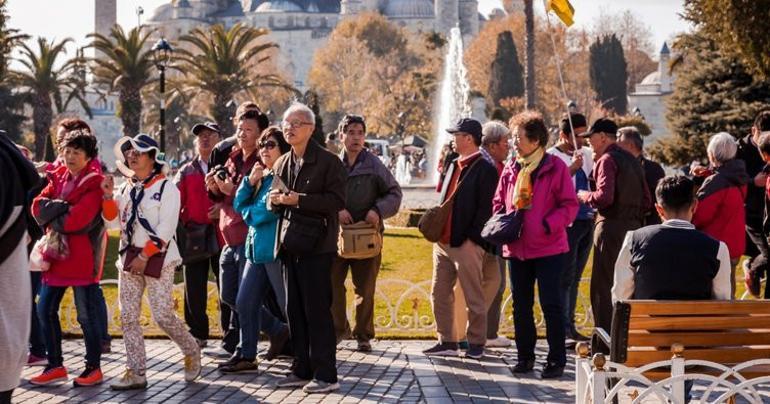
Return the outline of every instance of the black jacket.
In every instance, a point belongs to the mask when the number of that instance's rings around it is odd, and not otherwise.
[[[321,147],[318,143],[311,139],[304,154],[302,164],[293,185],[289,178],[289,171],[295,169],[292,160],[292,151],[283,155],[275,162],[274,169],[277,176],[289,187],[300,194],[298,207],[292,209],[307,215],[326,218],[327,223],[325,235],[317,247],[316,253],[332,253],[337,251],[337,242],[339,230],[338,212],[345,208],[347,172],[338,156]],[[270,206],[272,210],[283,213],[284,208]]]
[[[459,187],[456,192],[452,208],[451,224],[450,247],[460,247],[468,238],[489,252],[494,252],[494,247],[481,237],[481,231],[492,214],[492,200],[497,187],[499,177],[497,169],[480,155],[478,155],[472,165],[462,171],[458,180]],[[451,164],[446,174],[441,199],[442,203],[447,198],[446,189],[455,169],[458,169],[458,157]]]
[[[736,158],[744,161],[747,173],[750,179],[747,184],[747,195],[745,199],[745,205],[747,221],[747,226],[750,222],[759,224],[762,220],[765,208],[765,190],[763,186],[757,187],[754,183],[753,178],[765,169],[765,164],[760,155],[758,148],[751,139],[751,134],[750,134],[738,140],[738,148]]]

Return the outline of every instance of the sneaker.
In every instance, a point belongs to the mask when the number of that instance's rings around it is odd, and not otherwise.
[[[463,340],[463,341],[458,342],[458,346],[460,350],[468,350],[469,348],[469,344],[467,340]]]
[[[101,344],[101,353],[103,354],[107,354],[111,353],[111,341],[103,341]]]
[[[30,353],[28,356],[27,365],[28,366],[47,366],[48,362],[47,358],[45,357],[40,357]]]
[[[218,369],[221,373],[226,374],[241,374],[258,373],[258,365],[254,361],[250,361],[246,359],[240,359],[236,362],[223,366]]]
[[[307,394],[327,393],[338,390],[340,386],[338,382],[331,383],[314,379],[303,387],[303,391]]]
[[[541,373],[541,379],[550,379],[559,378],[563,375],[565,367],[564,365],[558,365],[549,361],[544,367]]]
[[[290,335],[288,326],[284,326],[282,330],[274,336],[270,336],[269,339],[270,344],[267,352],[264,356],[265,360],[270,361],[276,359],[283,350],[285,346],[289,339]]]
[[[310,380],[301,378],[292,373],[291,373],[283,379],[278,381],[276,384],[276,387],[281,388],[288,388],[303,387],[311,382]]]
[[[147,387],[147,381],[145,375],[140,375],[135,373],[131,370],[127,369],[121,379],[116,382],[113,382],[110,386],[111,390],[116,390],[123,391],[121,390],[144,389]]]
[[[359,340],[357,343],[357,351],[367,353],[372,351],[371,341],[367,340]]]
[[[232,357],[233,352],[228,351],[221,346],[217,346],[219,347],[214,347],[203,350],[203,354],[210,357],[217,359],[226,359]]]
[[[518,361],[517,363],[511,371],[515,374],[521,374],[528,373],[534,369],[535,360],[524,360],[522,361]]]
[[[484,346],[482,345],[470,344],[468,349],[466,351],[464,356],[467,358],[476,359],[481,359],[484,355]]]
[[[502,335],[499,335],[499,336],[493,339],[488,339],[485,346],[487,347],[494,348],[504,348],[509,347],[512,345],[511,340],[506,337]]]
[[[192,382],[196,380],[200,375],[202,370],[201,361],[201,354],[199,349],[194,355],[186,355],[184,358],[184,369],[185,373],[184,378],[187,383]]]
[[[225,361],[217,364],[217,368],[219,369],[220,368],[234,365],[236,363],[241,360],[241,358],[239,354],[234,354],[234,355]]]
[[[103,375],[101,369],[98,367],[93,367],[87,365],[83,373],[78,377],[74,379],[73,384],[76,387],[91,386],[101,384],[103,381]]]
[[[459,348],[457,343],[447,342],[440,342],[433,346],[423,351],[423,354],[430,356],[459,356]]]
[[[68,378],[67,369],[63,366],[54,367],[46,366],[41,374],[29,380],[31,384],[40,386],[49,384],[61,381],[66,381]]]

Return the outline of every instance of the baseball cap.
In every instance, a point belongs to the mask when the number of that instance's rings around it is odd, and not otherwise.
[[[218,124],[214,122],[210,121],[203,123],[199,123],[193,126],[192,131],[192,133],[196,136],[204,129],[208,129],[217,133],[221,133],[221,130]]]
[[[579,137],[589,137],[596,133],[606,133],[615,136],[617,132],[618,128],[617,124],[613,120],[606,118],[597,118],[588,130],[582,134],[578,134]]]
[[[479,141],[477,142],[481,142],[482,136],[482,126],[479,121],[471,118],[462,118],[452,127],[446,129],[447,133],[453,134],[461,132],[467,133],[471,135]]]

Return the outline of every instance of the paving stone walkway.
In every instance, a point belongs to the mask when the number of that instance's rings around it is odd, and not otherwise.
[[[40,367],[24,369],[22,385],[15,391],[13,403],[102,402],[159,403],[241,403],[245,402],[288,403],[346,403],[363,402],[478,403],[501,402],[524,403],[574,403],[574,356],[569,357],[567,370],[561,379],[545,381],[539,379],[540,362],[533,374],[522,377],[512,375],[511,369],[515,361],[513,349],[490,349],[482,360],[468,360],[461,358],[427,358],[420,352],[430,345],[431,341],[376,341],[371,354],[354,352],[355,341],[345,341],[337,353],[341,389],[333,394],[323,395],[306,395],[299,389],[276,389],[273,384],[289,371],[289,361],[260,362],[260,374],[238,375],[222,375],[216,369],[215,361],[204,356],[202,378],[195,383],[187,384],[183,381],[182,353],[169,340],[151,340],[147,342],[148,365],[148,389],[139,391],[113,392],[108,387],[109,381],[122,375],[125,363],[122,340],[114,340],[112,346],[114,352],[103,356],[102,369],[105,374],[105,383],[100,386],[73,388],[71,382],[84,368],[84,347],[80,340],[66,340],[63,346],[65,365],[70,370],[70,383],[41,387],[30,385],[26,380],[42,371]],[[538,357],[544,361],[545,351],[542,343],[538,345]]]

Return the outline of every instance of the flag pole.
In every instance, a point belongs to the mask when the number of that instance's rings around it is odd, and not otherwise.
[[[579,149],[577,143],[576,136],[572,120],[571,113],[568,106],[569,100],[564,82],[561,66],[561,62],[553,34],[553,30],[550,18],[550,13],[548,5],[548,0],[545,0],[545,7],[546,20],[548,28],[549,36],[551,41],[559,80],[562,92],[565,102],[563,105],[567,106],[567,117],[569,124],[571,134],[571,138],[575,152]]]

